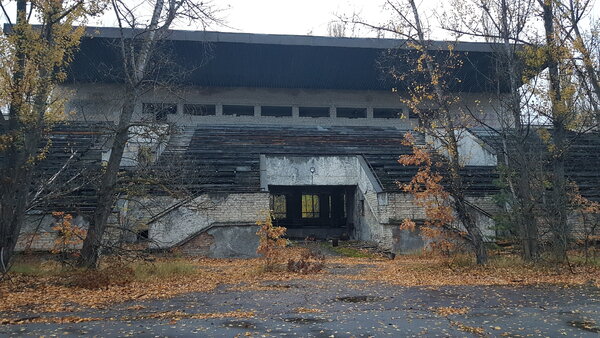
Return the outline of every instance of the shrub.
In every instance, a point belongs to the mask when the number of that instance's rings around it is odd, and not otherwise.
[[[324,268],[325,264],[325,256],[312,250],[306,249],[300,253],[300,256],[296,258],[291,258],[288,260],[287,267],[288,272],[298,273],[305,274],[318,273]]]
[[[68,262],[70,258],[78,256],[79,253],[78,246],[82,244],[87,232],[85,229],[74,224],[72,215],[61,212],[53,212],[52,214],[55,220],[55,224],[52,228],[57,234],[51,253],[58,254],[59,259],[64,263]]]
[[[265,264],[263,269],[266,271],[273,271],[279,261],[281,256],[280,253],[281,249],[285,248],[287,244],[286,239],[282,238],[286,231],[285,227],[274,226],[272,222],[272,216],[270,212],[265,213],[265,218],[256,222],[260,227],[257,233],[259,240],[259,245],[257,249],[257,254],[263,256]]]

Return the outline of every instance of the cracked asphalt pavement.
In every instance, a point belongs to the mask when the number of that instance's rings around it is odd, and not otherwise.
[[[75,312],[39,314],[46,317],[74,316],[99,319],[92,321],[66,324],[36,323],[5,325],[0,326],[0,336],[148,336],[199,336],[222,337],[247,336],[355,337],[467,336],[543,336],[600,337],[600,289],[590,286],[566,287],[555,285],[544,285],[520,287],[492,286],[405,287],[336,278],[335,274],[327,280],[293,280],[282,282],[264,282],[264,290],[238,285],[222,285],[212,292],[184,294],[170,299],[121,303],[105,309],[80,309]],[[179,311],[187,314],[204,313],[220,313],[232,311],[252,311],[256,314],[251,318],[219,318],[203,319],[183,318],[179,320],[148,318],[152,313]],[[438,309],[449,307],[466,309],[460,313],[443,315]],[[27,313],[13,314],[4,315],[27,317]]]

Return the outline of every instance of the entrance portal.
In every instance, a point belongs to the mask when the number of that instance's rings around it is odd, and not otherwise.
[[[274,224],[286,227],[288,237],[299,238],[305,238],[311,236],[321,239],[330,238],[338,238],[344,234],[350,234],[352,229],[351,219],[355,186],[268,186],[271,193],[271,208],[273,212]]]

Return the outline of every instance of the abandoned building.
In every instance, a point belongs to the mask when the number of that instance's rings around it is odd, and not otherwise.
[[[127,225],[130,230],[129,240],[148,239],[150,248],[179,248],[186,253],[220,257],[253,257],[257,244],[256,221],[271,209],[276,223],[285,226],[289,237],[348,238],[373,242],[386,250],[406,252],[423,247],[423,240],[416,234],[398,228],[404,218],[423,220],[423,210],[414,203],[410,195],[401,191],[397,182],[409,182],[416,169],[397,164],[398,157],[412,150],[400,143],[404,135],[420,123],[399,98],[403,91],[402,83],[394,82],[385,75],[382,57],[392,49],[400,55],[410,52],[398,40],[180,31],[173,31],[165,43],[163,57],[171,62],[168,70],[157,74],[171,84],[169,88],[158,87],[147,93],[135,108],[137,120],[158,122],[166,132],[137,133],[132,127],[132,137],[121,165],[125,173],[141,166],[158,168],[178,186],[177,194],[157,193],[158,189],[149,188],[142,194],[121,194],[111,222]],[[98,170],[110,147],[101,136],[103,128],[110,128],[118,119],[122,83],[119,79],[119,57],[114,45],[120,31],[113,28],[90,28],[69,70],[69,79],[61,88],[71,97],[66,110],[74,112],[69,122],[53,131],[51,155],[66,159],[76,148],[85,149],[77,154],[91,172]],[[497,154],[483,133],[467,130],[461,144],[472,211],[486,236],[494,236],[492,216],[497,207],[494,202]],[[484,114],[495,105],[503,89],[488,80],[494,78],[492,47],[483,43],[459,43],[454,50],[468,60],[457,76],[462,80],[454,89],[465,102],[477,102],[487,123],[494,125],[494,116]],[[93,208],[93,189],[82,188],[76,193],[56,199],[44,209],[33,210],[21,244],[36,249],[46,249],[52,239],[50,210],[62,210],[74,214],[74,221],[84,226]],[[35,240],[27,241],[25,234],[42,229]],[[434,52],[444,52],[444,42],[433,43]],[[416,133],[417,142],[425,143],[428,136]]]

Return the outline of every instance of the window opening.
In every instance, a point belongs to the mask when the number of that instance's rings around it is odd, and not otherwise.
[[[284,219],[287,218],[287,214],[286,197],[285,195],[271,195],[271,209],[273,214],[273,218],[276,220]]]
[[[314,118],[325,117],[329,117],[330,115],[330,111],[329,107],[299,107],[299,116],[302,117],[310,117]]]
[[[196,104],[184,104],[184,114],[198,116],[205,116],[216,115],[216,106],[214,105]]]
[[[262,106],[261,109],[261,116],[280,117],[291,117],[292,115],[292,107],[290,106]]]
[[[223,115],[242,116],[253,116],[254,114],[254,106],[238,105],[223,105]]]
[[[367,116],[367,109],[365,108],[336,108],[336,116],[340,118],[366,118]]]
[[[402,109],[396,108],[374,108],[373,111],[373,118],[389,119],[398,118],[402,117],[403,115]]]
[[[319,196],[317,195],[302,195],[302,218],[320,218],[320,213]]]
[[[156,121],[161,122],[167,122],[167,115],[173,115],[177,113],[177,104],[173,103],[143,103],[142,108],[142,112],[145,114],[152,114],[155,118]]]

